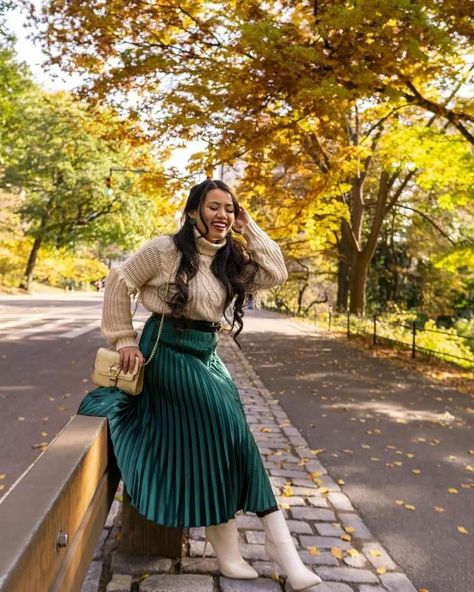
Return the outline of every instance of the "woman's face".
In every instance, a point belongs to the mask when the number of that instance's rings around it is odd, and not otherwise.
[[[235,220],[235,210],[234,203],[230,194],[220,189],[216,188],[211,190],[206,194],[202,208],[201,215],[198,210],[189,212],[192,217],[196,219],[197,224],[197,228],[202,235],[210,242],[218,242],[222,241],[230,230]],[[203,220],[207,224],[204,226]]]

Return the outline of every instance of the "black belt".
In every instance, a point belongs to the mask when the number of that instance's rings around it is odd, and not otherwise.
[[[183,317],[178,318],[171,315],[164,315],[165,320],[169,321],[178,329],[190,329],[207,332],[216,332],[220,329],[222,324],[219,322],[208,321],[202,320],[196,320],[190,319]],[[153,313],[151,317],[157,320],[161,318],[161,313]]]

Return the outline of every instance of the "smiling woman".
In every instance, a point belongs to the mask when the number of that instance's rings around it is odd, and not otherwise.
[[[89,393],[80,404],[78,414],[106,416],[119,468],[132,504],[149,520],[170,527],[206,527],[206,539],[214,547],[221,572],[228,577],[242,579],[255,578],[259,575],[240,555],[235,515],[240,510],[254,512],[261,518],[267,535],[267,552],[288,575],[295,591],[321,582],[319,577],[304,566],[298,556],[282,513],[278,506],[255,440],[246,419],[239,393],[228,371],[216,352],[220,323],[227,308],[234,312],[230,327],[241,330],[245,294],[282,283],[288,275],[280,249],[257,225],[239,204],[229,187],[220,180],[207,180],[191,188],[184,211],[180,230],[173,236],[161,236],[149,242],[117,271],[112,271],[106,283],[102,329],[107,340],[119,350],[121,365],[126,372],[149,357],[154,348],[161,326],[160,349],[146,369],[141,396],[131,397],[116,388],[100,387]],[[146,323],[139,344],[131,323],[129,295],[139,291],[142,304],[153,313]],[[238,240],[231,235],[235,231],[242,233]]]

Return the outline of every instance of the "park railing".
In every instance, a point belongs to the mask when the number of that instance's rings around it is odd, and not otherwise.
[[[119,483],[119,473],[112,451],[106,417],[74,416],[48,447],[0,500],[0,592],[80,592]],[[130,504],[128,497],[124,491],[119,549],[132,554],[149,553],[179,558],[182,550],[182,529],[170,529],[152,523],[140,515]]]
[[[104,524],[119,481],[117,469],[110,460],[106,419],[75,416],[0,501],[0,592],[75,592],[80,590],[91,561],[97,540]]]
[[[411,352],[411,357],[415,359],[418,352],[456,363],[461,366],[469,369],[474,368],[474,355],[472,351],[474,343],[474,337],[459,335],[453,331],[445,331],[435,327],[434,321],[427,321],[423,327],[416,321],[400,317],[393,320],[388,320],[381,315],[363,316],[348,313],[338,313],[329,309],[323,312],[314,310],[311,316],[307,314],[300,314],[267,305],[265,308],[290,316],[307,319],[319,327],[326,328],[329,332],[338,331],[345,334],[349,338],[359,335],[370,339],[374,347],[383,343],[393,344]],[[442,336],[441,340],[432,338],[436,335]]]

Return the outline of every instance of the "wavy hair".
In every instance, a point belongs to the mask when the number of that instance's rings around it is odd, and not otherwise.
[[[204,200],[208,192],[213,189],[220,189],[226,192],[231,196],[236,218],[239,214],[241,208],[230,188],[223,181],[207,179],[191,188],[183,213],[180,230],[173,237],[175,244],[182,254],[174,285],[175,293],[169,303],[173,317],[182,318],[189,296],[189,281],[197,274],[199,262],[193,226],[189,215],[190,211],[199,211],[202,220],[207,232],[208,228],[204,220],[203,211]],[[237,240],[228,233],[226,237],[226,244],[218,250],[211,265],[211,271],[224,288],[226,296],[224,307],[224,317],[231,327],[231,332],[237,327],[233,337],[239,347],[240,345],[236,338],[243,328],[244,302],[247,288],[253,280],[257,270],[257,266],[242,242]],[[232,305],[233,316],[230,321],[226,316],[228,309]]]

